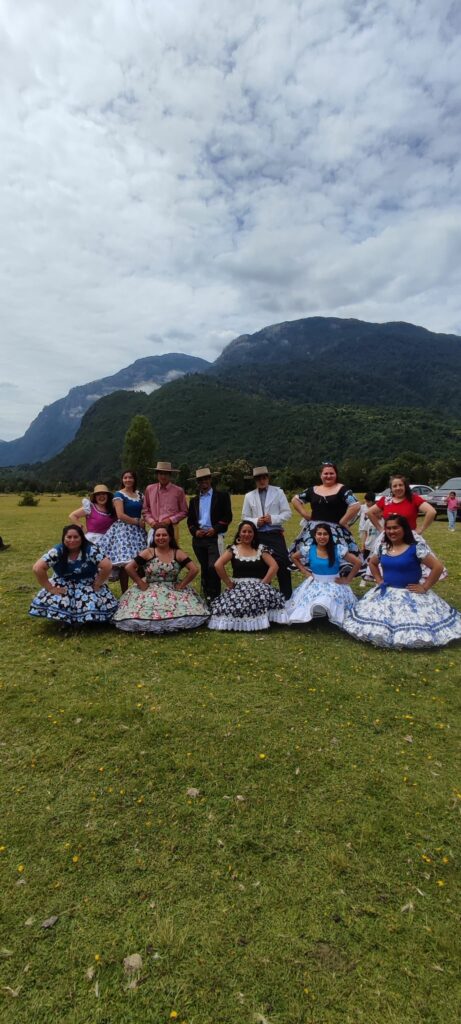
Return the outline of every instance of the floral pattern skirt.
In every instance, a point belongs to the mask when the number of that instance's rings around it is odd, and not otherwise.
[[[308,623],[314,618],[327,616],[332,623],[341,627],[347,610],[353,608],[357,600],[356,596],[348,585],[335,583],[334,580],[311,578],[304,581],[300,586],[296,588],[291,598],[286,605],[286,612],[289,625],[294,624]]]
[[[113,566],[119,567],[124,565],[131,560],[135,558],[138,553],[145,548],[147,543],[145,530],[141,527],[132,524],[128,524],[121,521],[116,521],[98,543],[103,556],[109,557],[112,562]]]
[[[44,618],[70,625],[77,625],[94,622],[99,623],[108,622],[112,620],[118,602],[108,587],[104,584],[97,592],[93,588],[93,581],[82,581],[74,582],[55,576],[51,579],[54,585],[66,587],[67,595],[58,595],[50,593],[45,588],[41,589],[31,603],[29,614],[34,617]]]
[[[207,605],[191,587],[186,587],[183,591],[176,590],[174,585],[164,582],[151,581],[146,592],[133,585],[121,597],[114,619],[114,623],[118,629],[128,632],[158,633],[173,632],[179,630],[196,628],[206,623],[210,615]]]
[[[239,631],[247,632],[269,628],[271,622],[286,624],[285,600],[282,594],[267,584],[255,579],[237,579],[234,586],[212,602],[211,609],[212,614],[207,627],[216,630]]]
[[[419,594],[403,589],[383,585],[375,588],[358,601],[345,617],[341,628],[357,639],[368,642],[380,647],[391,648],[422,648],[443,646],[452,641],[461,638],[461,614],[431,590],[424,594]]]

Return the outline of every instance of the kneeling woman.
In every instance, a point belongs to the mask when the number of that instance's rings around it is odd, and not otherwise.
[[[314,617],[327,616],[332,623],[341,627],[347,610],[355,605],[357,599],[348,584],[361,568],[360,559],[348,551],[346,546],[334,542],[332,530],[328,523],[317,524],[313,532],[313,543],[302,544],[297,552],[292,554],[292,560],[307,579],[295,590],[285,609],[289,624],[309,623]],[[340,562],[349,562],[350,570],[347,576],[339,576]]]
[[[188,555],[176,546],[173,525],[160,526],[155,530],[152,547],[145,548],[137,557],[126,564],[126,571],[136,585],[122,595],[114,619],[117,628],[129,632],[163,633],[199,627],[209,619],[209,611],[207,605],[189,585],[198,573],[198,568]],[[179,575],[184,568],[188,570],[186,576],[179,582]],[[141,567],[145,573],[144,579],[138,574]]]
[[[370,569],[378,586],[361,599],[346,616],[343,625],[344,630],[357,639],[370,642],[380,647],[393,648],[420,648],[441,646],[461,637],[461,615],[431,590],[443,571],[442,562],[432,554],[424,540],[416,540],[406,518],[395,513],[389,515],[385,522],[384,539],[377,552],[369,558]],[[428,566],[429,575],[420,583],[422,566]]]
[[[252,631],[269,628],[270,622],[286,623],[285,600],[282,594],[269,585],[278,570],[278,564],[265,547],[257,542],[257,530],[252,522],[245,520],[239,525],[234,542],[215,563],[215,570],[228,589],[226,593],[212,601],[211,616],[208,625],[211,630]],[[225,568],[230,562],[232,566],[233,578],[229,577]]]
[[[33,600],[29,610],[30,615],[49,619],[72,625],[78,625],[90,622],[106,622],[111,620],[117,605],[117,600],[105,584],[112,568],[110,559],[103,556],[98,547],[87,540],[81,527],[73,525],[64,527],[61,542],[45,554],[33,565],[33,570],[42,588]],[[48,571],[51,566],[55,572],[52,578],[48,579]]]

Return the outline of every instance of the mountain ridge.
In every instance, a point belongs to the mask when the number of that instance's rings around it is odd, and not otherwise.
[[[0,441],[0,466],[45,461],[63,449],[74,437],[84,414],[99,399],[119,389],[150,392],[187,373],[205,369],[211,364],[202,358],[179,353],[169,353],[163,355],[142,357],[113,374],[70,389],[66,396],[44,407],[28,428],[22,437],[9,441]]]

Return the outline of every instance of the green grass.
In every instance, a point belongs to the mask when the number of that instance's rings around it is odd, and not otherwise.
[[[27,618],[27,607],[36,588],[29,565],[54,542],[78,498],[41,498],[39,508],[17,508],[17,496],[0,496],[1,533],[13,547],[0,555],[2,663],[0,881],[3,902],[0,965],[1,1021],[43,1024],[53,1018],[71,1024],[181,1024],[299,1024],[449,1024],[459,1019],[457,863],[461,799],[459,776],[459,645],[433,652],[387,652],[360,645],[322,621],[304,629],[243,636],[199,632],[162,638],[124,635],[108,628],[71,631]],[[444,520],[433,525],[427,537],[451,573],[437,591],[461,609],[460,532],[450,536]],[[142,955],[142,969],[131,978],[123,972],[123,959],[134,952]],[[53,914],[59,919],[47,930],[41,924]]]

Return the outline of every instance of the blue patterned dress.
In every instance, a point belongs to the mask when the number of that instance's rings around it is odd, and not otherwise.
[[[331,567],[327,559],[318,556],[316,543],[300,544],[299,551],[303,563],[312,573],[312,577],[306,579],[295,589],[291,598],[286,604],[285,609],[289,625],[307,623],[315,617],[327,616],[332,623],[341,627],[347,610],[353,607],[357,599],[349,585],[336,583],[335,579],[339,574],[341,560],[347,555],[346,545],[335,544],[335,561]],[[346,563],[350,572],[350,563]]]
[[[428,555],[429,549],[425,541],[420,540],[398,555],[392,556],[387,553],[387,546],[383,544],[377,553],[380,559],[384,583],[376,587],[355,604],[345,617],[342,628],[355,638],[386,648],[419,648],[443,646],[455,639],[461,639],[461,615],[431,589],[424,593],[416,593],[406,589],[408,584],[419,583],[421,576],[420,560]]]
[[[146,547],[146,534],[144,529],[138,525],[126,523],[118,519],[110,528],[100,543],[101,550],[103,550],[105,555],[111,559],[113,566],[117,567],[124,566]],[[114,502],[117,498],[122,501],[124,514],[137,519],[141,518],[143,499],[143,495],[137,491],[138,498],[134,499],[128,497],[121,491],[117,491],[114,495]]]
[[[117,600],[105,584],[96,592],[93,586],[103,554],[96,545],[88,543],[86,550],[80,553],[78,558],[74,560],[66,558],[66,550],[61,543],[42,556],[44,562],[55,569],[52,581],[54,585],[66,588],[66,595],[54,594],[42,588],[31,603],[29,614],[34,617],[45,618],[71,625],[77,625],[92,622],[107,622],[111,620],[117,607]]]

